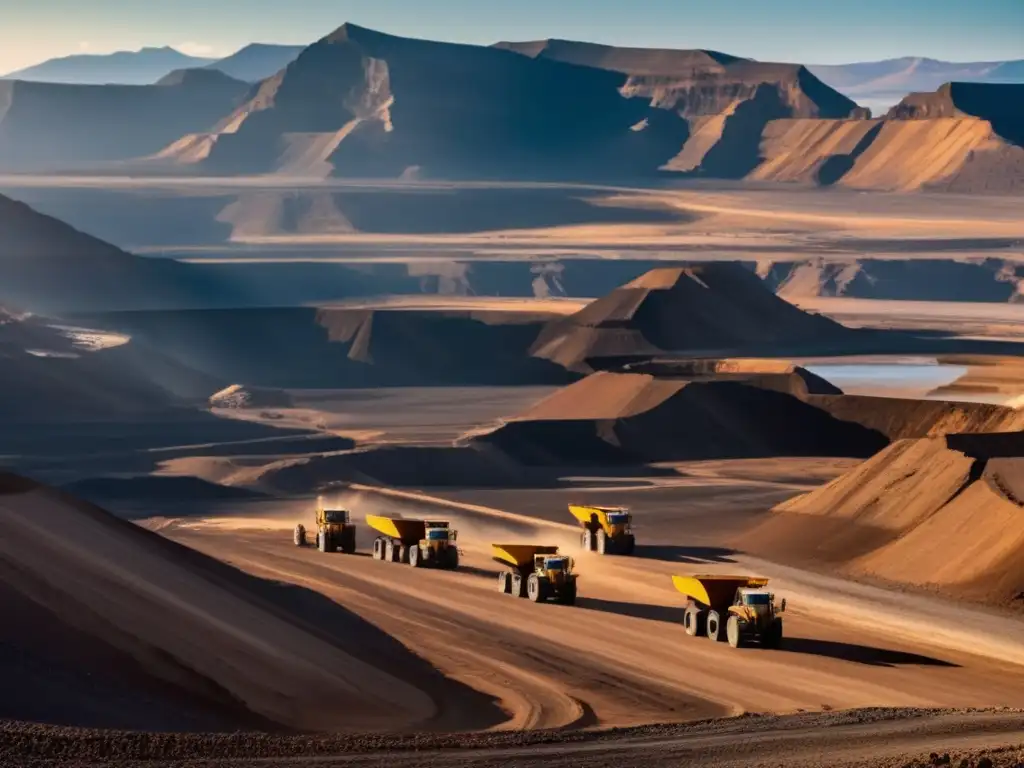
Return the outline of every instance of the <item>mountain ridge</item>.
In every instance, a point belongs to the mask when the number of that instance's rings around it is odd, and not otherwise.
[[[51,59],[4,75],[2,79],[32,82],[48,82],[84,85],[147,85],[155,82],[173,70],[203,67],[215,62],[217,59],[189,56],[169,46],[161,47],[145,47],[135,51],[119,51],[108,54],[77,54]]]

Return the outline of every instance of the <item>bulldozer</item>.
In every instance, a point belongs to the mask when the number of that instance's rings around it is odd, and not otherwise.
[[[688,598],[683,620],[684,630],[690,636],[705,635],[714,641],[725,640],[734,648],[757,644],[763,648],[780,648],[783,637],[783,621],[781,615],[786,609],[786,599],[776,604],[775,595],[767,589],[768,579],[748,576],[714,575],[672,576],[675,588]]]
[[[349,510],[343,508],[327,509],[322,502],[318,502],[316,513],[316,546],[321,552],[330,553],[336,552],[340,549],[344,554],[353,554],[356,550],[356,529]],[[295,545],[301,547],[307,545],[307,535],[305,526],[297,524],[294,529],[293,540]]]
[[[569,504],[569,511],[577,520],[582,528],[581,539],[581,548],[585,551],[604,554],[632,555],[635,549],[635,537],[631,529],[632,516],[627,508]]]
[[[374,559],[390,562],[405,563],[415,568],[430,567],[452,570],[457,569],[459,564],[459,551],[456,544],[457,534],[447,521],[435,521],[366,515],[368,525],[380,534],[374,541],[373,550]]]
[[[565,605],[574,605],[577,593],[577,575],[573,573],[574,562],[571,557],[559,554],[558,547],[528,544],[493,544],[492,549],[494,561],[512,569],[498,573],[498,588],[500,592],[518,597],[525,597],[534,602],[552,601]]]

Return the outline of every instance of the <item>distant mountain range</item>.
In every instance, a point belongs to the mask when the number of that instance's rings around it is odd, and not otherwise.
[[[85,85],[152,85],[176,70],[204,68],[218,70],[238,80],[249,82],[257,82],[271,76],[287,65],[303,50],[304,46],[277,45],[253,43],[222,59],[192,57],[170,47],[156,48],[144,48],[138,51],[124,51],[104,55],[84,54],[52,59],[30,67],[7,74],[2,79]]]
[[[1024,60],[981,62],[951,62],[919,57],[905,57],[894,59],[838,65],[808,65],[808,69],[824,82],[859,103],[870,107],[877,112],[879,107],[889,108],[909,93],[934,91],[944,84],[951,82],[1008,83],[1024,83]]]
[[[876,117],[800,64],[759,62],[713,51],[620,48],[565,40],[510,42],[481,46],[403,38],[347,24],[308,47],[249,46],[229,58],[197,68],[179,68],[147,86],[85,85],[0,81],[0,171],[30,172],[90,169],[116,160],[119,171],[225,175],[272,174],[293,177],[563,181],[637,181],[669,175],[904,191],[922,189],[1019,194],[1024,188],[1024,84],[961,82],[907,94],[948,75],[1010,80],[1018,68],[1009,62],[950,73],[934,63],[864,65],[824,72],[847,91],[881,93],[891,87],[893,99]],[[323,211],[287,210],[288,215],[322,216]]]
[[[104,55],[83,54],[52,59],[37,65],[4,75],[2,79],[79,84],[154,84],[175,70],[194,68],[217,69],[238,80],[255,83],[275,74],[296,59],[306,46],[253,43],[224,58],[218,59],[189,56],[170,47],[125,51]],[[807,70],[831,88],[880,114],[911,92],[932,92],[947,82],[1024,83],[1024,60],[977,62],[952,62],[920,57],[903,57],[893,59],[837,65],[808,65]],[[515,51],[533,58],[542,58],[650,77],[716,65],[733,66],[743,63],[764,67],[762,63],[715,51],[666,50],[623,48],[562,40],[542,40],[526,42],[501,42],[493,46]]]

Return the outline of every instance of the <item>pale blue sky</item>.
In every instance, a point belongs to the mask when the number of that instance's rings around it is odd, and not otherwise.
[[[0,0],[0,73],[53,57],[84,51],[97,53],[151,46],[173,45],[199,55],[224,55],[249,42],[309,43],[348,21],[401,35],[486,44],[501,39],[568,38],[635,46],[709,48],[764,60],[836,63],[911,55],[958,60],[1024,59],[1024,0]]]

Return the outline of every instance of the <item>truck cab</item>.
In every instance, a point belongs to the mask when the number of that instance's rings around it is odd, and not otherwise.
[[[429,546],[444,546],[457,540],[457,532],[452,529],[449,522],[445,521],[426,521],[424,527],[424,542]]]
[[[544,576],[552,582],[560,582],[565,580],[572,570],[572,559],[564,555],[537,555],[535,558],[535,571],[539,576]]]
[[[351,519],[351,514],[349,510],[345,509],[320,509],[318,517],[322,518],[323,522],[330,525],[346,525],[350,523]]]
[[[607,522],[610,529],[610,534],[612,538],[617,538],[632,532],[631,525],[632,516],[627,509],[623,508],[616,510],[609,510],[606,515]]]

